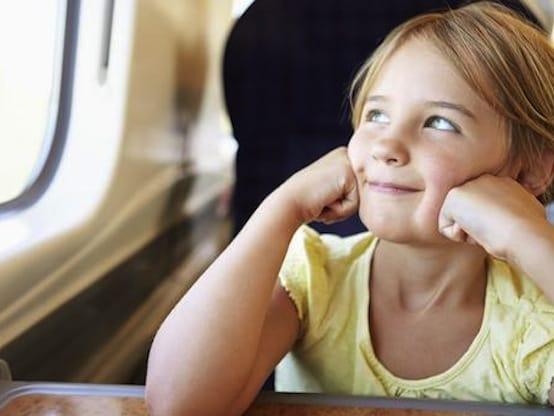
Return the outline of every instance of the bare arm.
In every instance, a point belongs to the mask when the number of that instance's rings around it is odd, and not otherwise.
[[[242,388],[234,403],[230,408],[229,415],[241,415],[252,403],[259,391],[263,383],[284,355],[291,349],[299,334],[300,324],[295,306],[285,290],[284,290],[277,281],[264,325],[256,358],[247,382]]]
[[[346,218],[356,212],[358,204],[356,182],[348,160],[346,148],[342,147],[331,152],[290,178],[261,204],[240,233],[179,302],[163,323],[154,340],[149,359],[146,386],[146,400],[153,414],[167,416],[189,414],[237,414],[247,407],[267,375],[283,355],[289,350],[298,334],[299,324],[294,306],[282,288],[276,284],[277,276],[293,234],[302,223],[317,220],[333,221]]]
[[[264,322],[277,276],[289,243],[300,223],[287,211],[287,207],[277,198],[270,196],[258,209],[237,237],[201,277],[165,320],[156,336],[150,353],[146,389],[147,401],[154,413],[166,416],[182,414],[227,414],[232,403],[236,401],[243,387],[247,382],[255,363]],[[283,335],[275,331],[275,336]]]
[[[510,251],[509,261],[520,269],[534,281],[541,289],[549,300],[554,304],[554,277],[552,273],[554,269],[554,226],[545,219],[543,221],[534,223],[530,225],[520,227],[522,235],[511,239],[518,247],[513,247]]]
[[[538,285],[550,301],[554,303],[554,279],[551,272],[554,268],[554,226],[548,222],[545,213],[545,207],[539,202],[534,194],[510,176],[497,176],[489,174],[484,174],[474,179],[470,180],[457,187],[450,189],[440,210],[438,225],[439,230],[445,237],[458,242],[470,242],[481,246],[491,255],[507,261],[521,270]]]

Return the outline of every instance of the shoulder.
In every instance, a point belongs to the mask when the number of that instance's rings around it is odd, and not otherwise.
[[[375,237],[369,232],[365,232],[346,237],[342,237],[334,234],[321,234],[307,225],[302,225],[295,233],[290,243],[286,254],[284,266],[299,266],[299,263],[323,266],[334,263],[348,263],[353,261],[365,252]]]
[[[335,297],[336,284],[344,279],[347,271],[365,251],[375,238],[368,232],[346,237],[329,234],[321,234],[307,225],[303,225],[295,233],[290,243],[279,273],[280,284],[287,292],[297,307],[298,316],[304,329],[309,325],[313,326],[323,319],[329,305]]]

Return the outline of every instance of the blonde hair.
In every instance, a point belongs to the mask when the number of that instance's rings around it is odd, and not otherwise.
[[[361,68],[353,81],[350,93],[353,128],[359,124],[365,99],[387,59],[401,46],[412,38],[423,39],[432,43],[456,69],[473,90],[505,119],[508,134],[510,162],[520,158],[524,166],[532,166],[546,149],[554,150],[554,48],[550,42],[547,34],[504,6],[488,2],[480,2],[444,12],[424,14],[411,19],[393,30]],[[550,202],[554,188],[552,182],[545,193],[538,198],[544,203]]]

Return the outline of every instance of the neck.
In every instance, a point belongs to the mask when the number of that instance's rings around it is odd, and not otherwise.
[[[473,305],[477,303],[483,304],[486,281],[486,253],[481,247],[465,244],[457,244],[426,246],[419,246],[400,244],[384,240],[379,240],[373,256],[371,275],[377,278],[372,280],[372,291],[379,293],[382,300],[386,300],[389,305],[398,307],[407,312],[422,312],[441,307],[451,307]]]

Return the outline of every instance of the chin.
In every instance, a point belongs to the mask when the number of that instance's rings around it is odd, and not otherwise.
[[[360,218],[362,222],[369,231],[378,238],[399,243],[408,243],[413,241],[413,236],[409,231],[409,227],[406,227],[403,221],[393,220],[388,218],[371,216],[370,219],[360,213]]]
[[[400,218],[396,217],[392,218],[389,216],[364,215],[360,212],[360,219],[369,232],[381,239],[400,244],[412,244],[417,243],[434,244],[441,243],[442,235],[427,231],[432,229],[431,226],[426,226],[422,224],[415,224],[408,218]]]

